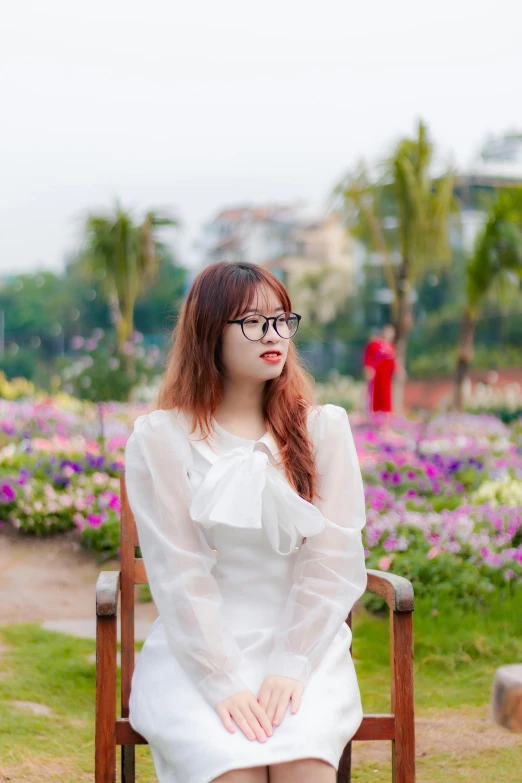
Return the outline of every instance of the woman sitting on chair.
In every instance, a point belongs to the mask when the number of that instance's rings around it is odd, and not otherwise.
[[[132,678],[129,722],[149,742],[159,783],[288,783],[333,783],[343,749],[358,729],[363,717],[358,684],[350,653],[351,631],[345,621],[356,600],[364,593],[367,578],[361,532],[365,522],[365,501],[360,469],[347,413],[338,405],[315,405],[311,378],[304,370],[292,341],[300,320],[282,283],[268,270],[251,263],[218,263],[205,268],[192,284],[177,323],[156,410],[137,418],[125,451],[126,484],[150,586],[159,614],[143,647]]]

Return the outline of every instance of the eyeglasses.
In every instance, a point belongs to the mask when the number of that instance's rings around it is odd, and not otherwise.
[[[226,321],[230,324],[237,323],[241,324],[242,331],[245,337],[250,340],[255,341],[262,339],[266,334],[268,330],[270,321],[273,321],[275,330],[279,336],[285,339],[293,337],[297,331],[301,319],[301,315],[291,312],[285,312],[276,317],[269,317],[259,314],[253,314],[240,319]]]

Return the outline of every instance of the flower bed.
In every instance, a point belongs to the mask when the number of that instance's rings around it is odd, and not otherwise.
[[[367,524],[364,535],[368,567],[392,571],[413,580],[417,594],[430,596],[435,607],[446,597],[467,608],[485,602],[493,589],[513,590],[522,575],[522,420],[507,425],[492,415],[444,414],[420,422],[398,418],[366,420],[360,413],[349,414],[364,478],[367,501]],[[0,519],[24,533],[43,535],[76,529],[84,544],[98,553],[101,559],[119,554],[119,506],[118,477],[123,466],[123,449],[135,417],[147,408],[143,405],[106,404],[101,423],[99,407],[66,398],[29,403],[0,401]]]
[[[36,403],[0,401],[0,525],[8,523],[24,534],[46,535],[77,529],[84,544],[107,558],[117,556],[119,549],[119,476],[124,464],[123,451],[134,418],[146,408],[142,405],[103,404],[101,416],[99,406],[64,397],[59,400],[44,399]]]
[[[434,417],[428,422],[405,421],[395,418],[377,428],[354,415],[351,419],[364,479],[367,501],[367,523],[365,538],[368,567],[392,571],[411,579],[418,595],[430,595],[435,607],[444,597],[468,608],[483,603],[492,589],[511,590],[522,575],[522,440],[520,423],[507,426],[493,415],[447,414]]]

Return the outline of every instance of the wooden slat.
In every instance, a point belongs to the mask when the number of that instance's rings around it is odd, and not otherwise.
[[[351,783],[352,778],[351,774],[352,768],[352,743],[351,741],[347,743],[344,749],[339,762],[336,779],[336,783]]]
[[[356,741],[385,740],[394,740],[396,731],[396,720],[394,714],[368,714],[363,717],[361,725],[352,739]]]
[[[131,684],[135,661],[134,612],[135,558],[135,521],[128,500],[124,472],[120,477],[121,529],[121,651],[121,716],[125,718],[129,716],[129,704]]]
[[[390,619],[391,642],[390,646],[391,664],[391,707],[395,717],[397,727],[395,740],[392,744],[392,757],[393,783],[415,783],[415,738],[414,715],[413,651],[412,612],[399,613],[391,612]]]
[[[365,715],[361,724],[353,739],[359,741],[382,740],[393,740],[395,737],[395,717],[390,714],[370,714]],[[127,719],[117,719],[116,728],[116,742],[119,745],[134,744],[147,744],[147,741],[137,732],[132,727]]]
[[[135,783],[135,754],[135,745],[123,745],[121,748],[121,779],[122,783]]]
[[[148,579],[145,568],[143,560],[140,558],[135,558],[134,578],[135,584],[148,584]]]
[[[114,783],[116,772],[116,747],[115,743],[116,701],[116,616],[110,617],[98,617],[96,624],[96,712],[95,735],[95,783]]]
[[[116,745],[125,745],[148,744],[146,740],[137,732],[133,729],[129,722],[128,718],[121,718],[116,721]]]

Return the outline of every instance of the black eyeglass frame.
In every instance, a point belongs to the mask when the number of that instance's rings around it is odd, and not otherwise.
[[[241,324],[241,328],[244,336],[251,341],[259,341],[265,336],[268,330],[270,321],[274,321],[274,328],[277,334],[283,339],[291,339],[297,333],[302,316],[292,311],[288,311],[297,318],[297,327],[293,335],[289,336],[281,335],[278,330],[276,323],[279,318],[286,314],[286,311],[277,316],[267,317],[261,314],[251,314],[241,319],[229,320],[226,322],[229,324],[233,324],[237,323]],[[261,337],[254,340],[246,335],[244,329],[244,322],[250,318],[251,318],[255,315],[265,319],[266,323],[266,327]]]

